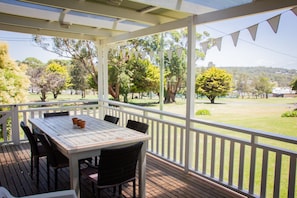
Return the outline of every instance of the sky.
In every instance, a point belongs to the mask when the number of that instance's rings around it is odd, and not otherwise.
[[[201,32],[205,31],[209,32],[212,38],[217,38],[222,37],[221,51],[220,52],[216,46],[208,50],[207,50],[205,59],[197,62],[197,66],[207,66],[210,62],[219,67],[222,66],[256,66],[277,67],[293,69],[297,69],[297,55],[296,51],[297,43],[297,17],[291,10],[280,10],[274,12],[257,15],[219,22],[205,24],[197,26],[197,32]],[[11,59],[23,61],[28,57],[34,57],[45,63],[51,59],[63,59],[56,54],[45,51],[32,42],[32,35],[4,31],[0,31],[0,41],[4,41],[8,43],[9,47],[9,54]],[[281,13],[281,15],[277,33],[274,33],[267,20]],[[252,38],[247,28],[258,23],[258,29],[255,41]],[[236,48],[234,45],[232,40],[231,33],[235,32],[240,31],[238,42]]]

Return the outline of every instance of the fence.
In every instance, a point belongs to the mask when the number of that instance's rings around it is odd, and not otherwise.
[[[64,111],[70,111],[72,115],[88,115],[100,118],[105,114],[113,115],[120,118],[120,126],[125,126],[128,119],[138,120],[149,124],[149,130],[148,132],[151,136],[148,146],[148,152],[177,165],[189,171],[209,179],[227,187],[252,197],[284,197],[295,198],[297,193],[296,183],[297,179],[296,173],[297,169],[296,161],[297,159],[297,138],[277,135],[268,132],[252,130],[193,118],[187,121],[184,116],[112,101],[89,101],[69,101],[50,103],[34,103],[2,106],[0,122],[2,129],[3,139],[3,143],[13,142],[17,143],[25,139],[23,135],[19,131],[19,120],[26,120],[33,117],[42,117],[43,113],[47,112]],[[186,127],[190,125],[188,132]]]

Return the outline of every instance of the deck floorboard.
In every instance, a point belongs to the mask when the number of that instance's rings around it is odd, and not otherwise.
[[[151,198],[186,197],[185,198],[237,198],[245,197],[241,195],[217,184],[200,177],[195,176],[191,174],[183,172],[180,168],[172,165],[149,154],[147,155],[146,190],[146,197]],[[27,143],[22,143],[19,145],[0,145],[0,185],[5,187],[10,191],[13,196],[17,197],[48,192],[54,190],[54,173],[51,168],[51,187],[48,191],[47,185],[46,166],[46,157],[40,159],[40,183],[38,188],[36,184],[36,176],[34,175],[32,180],[30,176],[30,145]],[[65,190],[70,188],[69,173],[68,167],[58,171],[58,190]],[[84,180],[82,182],[82,198],[93,198],[91,185],[88,181]],[[122,197],[132,197],[132,184],[127,184],[130,186],[124,186],[123,188]],[[112,198],[117,196],[113,194],[113,189],[107,189],[102,191],[101,197]]]

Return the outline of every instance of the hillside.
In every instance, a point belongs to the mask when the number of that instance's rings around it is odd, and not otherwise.
[[[237,81],[244,77],[243,76],[252,81],[256,78],[260,76],[264,76],[268,78],[273,82],[277,83],[278,88],[279,87],[288,87],[293,80],[297,78],[297,69],[274,68],[273,68],[271,67],[218,67],[225,70],[229,72],[233,77],[233,81]],[[203,71],[208,68],[200,68],[197,70]]]

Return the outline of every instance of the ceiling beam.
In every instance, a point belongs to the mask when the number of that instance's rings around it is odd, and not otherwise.
[[[168,17],[159,16],[147,13],[141,13],[133,10],[104,4],[88,2],[86,1],[70,0],[64,1],[66,0],[49,0],[51,1],[45,0],[22,0],[22,1],[41,5],[46,6],[54,7],[64,9],[68,9],[73,10],[79,12],[97,15],[101,15],[118,19],[124,19],[141,23],[149,25],[153,25],[168,22],[174,20]]]
[[[78,35],[89,35],[89,36],[94,38],[98,37],[98,38],[114,36],[124,32],[118,31],[112,31],[108,30],[100,29],[84,26],[74,25],[70,25],[65,28],[65,26],[60,26],[62,25],[58,22],[53,22],[42,20],[30,18],[26,18],[18,16],[4,14],[0,12],[0,24],[9,24],[14,27],[21,27],[25,28],[26,27],[31,29],[52,31],[55,32],[59,32],[70,33]],[[78,37],[81,38],[81,36]]]
[[[7,24],[4,24],[0,23],[0,29],[2,30],[14,32],[24,33],[36,35],[40,35],[57,37],[68,38],[79,39],[88,40],[92,40],[94,41],[99,38],[89,35],[78,34],[66,32],[61,32],[48,30],[40,29],[25,27],[15,26]]]
[[[66,14],[66,12],[63,16],[63,21],[62,25],[68,26],[76,24],[79,25],[83,26],[87,26],[99,28],[111,29],[125,32],[138,30],[144,28],[144,26],[132,24],[123,23],[119,23],[117,27],[117,29],[113,29],[114,22],[110,20],[106,20],[102,19],[79,16],[71,14]],[[24,7],[19,5],[14,5],[6,3],[1,3],[0,1],[0,13],[5,13],[7,14],[21,16],[25,18],[32,18],[41,19],[49,21],[60,21],[61,19],[61,13],[59,12],[47,10],[43,10],[35,8]],[[63,12],[62,8],[60,12]],[[65,10],[69,11],[70,10],[64,9]]]
[[[155,34],[172,30],[177,29],[183,28],[187,25],[189,20],[190,20],[190,16],[186,18],[182,19],[172,22],[162,24],[151,27],[136,31],[128,33],[122,34],[102,40],[102,43],[105,44],[110,44],[115,43],[120,41],[124,41],[144,36]]]
[[[201,5],[200,5],[197,3],[193,3],[188,1],[182,0],[169,0],[171,1],[165,0],[129,0],[131,1],[139,3],[141,3],[154,6],[163,8],[171,10],[178,11],[195,14],[196,15],[203,14],[209,12],[215,11],[216,9]]]

